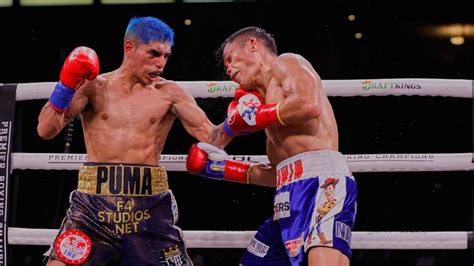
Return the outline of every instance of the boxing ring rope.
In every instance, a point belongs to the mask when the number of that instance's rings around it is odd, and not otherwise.
[[[468,248],[468,239],[473,234],[470,232],[407,232],[353,232],[352,239],[352,249],[410,249],[446,249],[459,250]],[[184,237],[189,248],[246,248],[256,231],[183,231]],[[8,244],[17,245],[50,245],[54,238],[57,234],[58,230],[54,229],[42,229],[20,228],[8,227],[9,240]]]
[[[364,80],[322,80],[328,96],[436,96],[466,98],[473,98],[473,81],[461,79],[368,79]],[[458,153],[442,154],[437,154],[357,154],[345,156],[354,172],[404,172],[427,171],[474,171],[473,153]],[[352,243],[352,249],[467,249],[473,242],[473,233],[460,231],[448,232],[390,232],[353,232]],[[11,169],[77,170],[88,157],[84,154],[62,154],[46,153],[42,154],[24,153],[11,153]],[[246,248],[255,231],[184,231],[184,236],[190,248]],[[182,81],[177,83],[184,87],[195,97],[207,98],[226,97],[232,97],[237,84],[231,81]],[[8,243],[14,245],[49,245],[57,234],[58,229],[40,229],[9,227],[8,232]],[[39,99],[47,99],[57,82],[19,83],[16,92],[16,101]],[[161,155],[161,163],[170,171],[185,171],[185,165],[186,155]],[[268,162],[267,156],[241,155],[230,155],[235,159],[256,162]]]
[[[454,154],[368,154],[346,155],[345,156],[353,172],[407,172],[430,171],[470,171],[474,170],[473,153],[456,153]],[[12,153],[11,159],[12,169],[31,170],[78,170],[81,164],[87,161],[87,154],[42,153]],[[169,171],[186,171],[185,164],[187,155],[166,155],[162,154],[160,158],[160,164],[164,166]],[[267,156],[243,155],[230,155],[231,159],[243,161],[269,163]]]
[[[328,96],[387,96],[391,95],[396,96],[406,95],[427,96],[440,96],[464,98],[472,98],[473,90],[473,80],[459,79],[367,79],[365,80],[323,80],[323,85]],[[190,92],[195,97],[211,98],[222,97],[232,97],[237,84],[232,81],[178,81],[177,83]],[[17,101],[38,99],[47,99],[50,95],[56,83],[57,82],[40,82],[36,83],[22,83],[18,84],[16,98]]]

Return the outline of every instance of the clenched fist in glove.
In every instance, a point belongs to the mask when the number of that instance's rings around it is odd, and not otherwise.
[[[278,104],[263,104],[263,100],[260,94],[256,91],[248,91],[240,87],[235,90],[234,99],[229,105],[227,112],[228,117],[224,122],[224,131],[228,136],[233,137],[236,135],[241,135],[248,134],[255,131],[269,127],[284,125],[279,117],[278,110]]]
[[[60,75],[60,79],[50,97],[49,102],[52,108],[59,113],[63,113],[67,110],[76,91],[84,82],[86,80],[92,80],[96,78],[99,72],[99,61],[96,53],[93,49],[82,46],[74,49],[65,60]]]
[[[187,171],[191,173],[209,178],[244,183],[249,184],[249,178],[248,174],[250,167],[249,163],[238,161],[228,159],[228,155],[225,151],[207,143],[201,142],[193,144],[189,150],[186,165]]]

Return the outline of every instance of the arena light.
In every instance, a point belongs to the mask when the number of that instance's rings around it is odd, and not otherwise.
[[[432,25],[420,27],[419,32],[422,35],[426,37],[440,38],[449,38],[457,36],[462,36],[465,38],[474,38],[474,23],[467,24],[455,23],[457,24],[436,25]]]
[[[465,40],[463,36],[454,36],[450,38],[450,42],[454,45],[460,45],[464,44]]]
[[[93,4],[93,0],[20,0],[20,5],[25,6],[40,6],[69,5],[91,5]]]
[[[445,39],[449,40],[452,45],[456,45],[458,46],[464,44],[466,38],[474,38],[474,23],[467,24],[455,23],[457,24],[434,25],[424,26],[419,28],[419,32],[422,36],[430,38],[438,38]]]
[[[0,7],[8,7],[12,6],[13,0],[0,0]]]
[[[163,3],[173,3],[176,1],[172,0],[101,0],[101,3],[104,4],[144,4]]]
[[[183,0],[184,3],[212,3],[229,2],[233,2],[233,0]],[[256,2],[254,1],[246,1],[249,2]]]
[[[356,16],[352,14],[350,15],[348,15],[347,18],[349,21],[355,21],[356,20]]]
[[[474,24],[452,24],[450,25],[444,25],[436,27],[433,28],[433,34],[437,36],[443,37],[460,36],[470,37],[474,37]]]

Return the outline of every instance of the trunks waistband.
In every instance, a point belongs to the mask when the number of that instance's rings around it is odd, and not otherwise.
[[[168,191],[169,188],[167,178],[167,174],[165,168],[161,166],[152,166],[128,164],[91,163],[90,163],[86,163],[80,167],[78,181],[78,191],[86,194],[108,196],[145,196],[156,195]]]
[[[317,150],[300,153],[284,160],[277,165],[277,189],[288,184],[299,180],[316,177],[330,177],[351,176],[352,174],[345,158],[340,152],[329,150]]]

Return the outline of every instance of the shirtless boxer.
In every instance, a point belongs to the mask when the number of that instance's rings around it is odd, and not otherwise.
[[[271,167],[259,164],[236,163],[226,158],[223,150],[205,143],[194,144],[188,153],[187,168],[191,173],[209,177],[276,187],[273,217],[267,220],[258,230],[240,261],[241,265],[276,265],[349,265],[351,254],[351,232],[354,225],[356,210],[357,186],[345,158],[338,150],[338,132],[337,125],[331,105],[323,88],[320,77],[310,63],[300,55],[289,53],[278,55],[275,42],[272,36],[263,29],[255,27],[247,27],[236,32],[227,38],[221,46],[220,52],[229,77],[250,93],[240,93],[229,106],[224,129],[228,136],[240,135],[265,128],[267,139],[267,154]],[[238,177],[229,178],[228,169],[241,173]]]
[[[99,62],[96,53],[91,48],[81,47],[74,49],[65,61],[60,74],[60,80],[40,114],[37,130],[43,139],[52,139],[77,115],[81,115],[88,160],[79,170],[78,187],[70,196],[70,207],[54,242],[47,254],[49,265],[81,264],[86,265],[105,265],[110,262],[117,262],[122,265],[193,265],[186,251],[181,230],[176,225],[178,214],[175,198],[168,186],[166,170],[159,164],[160,155],[173,122],[177,116],[189,134],[201,141],[210,142],[222,147],[226,139],[213,134],[214,127],[191,95],[176,83],[160,77],[170,55],[174,40],[173,30],[159,19],[152,17],[134,17],[130,21],[126,30],[123,43],[124,53],[123,61],[119,69],[99,75]]]

